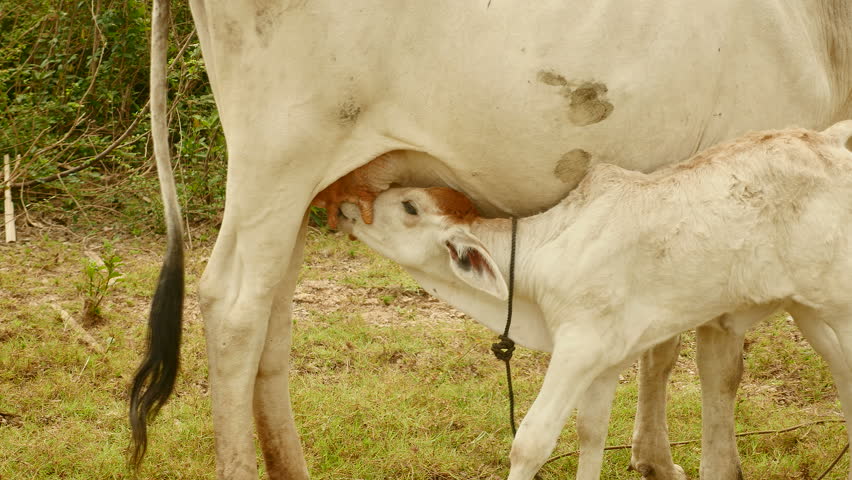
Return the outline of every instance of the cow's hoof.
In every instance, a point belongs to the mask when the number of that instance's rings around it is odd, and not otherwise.
[[[642,476],[643,480],[688,480],[682,467],[678,465],[674,464],[669,468],[656,467],[644,462],[640,462],[636,464],[631,463],[628,469],[637,471]]]

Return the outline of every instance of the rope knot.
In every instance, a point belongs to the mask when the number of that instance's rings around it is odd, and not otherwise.
[[[499,335],[500,341],[492,344],[491,349],[497,359],[503,361],[508,361],[512,358],[515,348],[515,344],[507,335]]]

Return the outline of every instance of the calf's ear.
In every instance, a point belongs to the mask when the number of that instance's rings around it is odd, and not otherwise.
[[[505,281],[497,265],[487,250],[476,237],[465,231],[455,231],[445,239],[444,243],[449,255],[451,269],[457,277],[472,287],[487,293],[501,300],[506,300],[508,296],[508,289]]]

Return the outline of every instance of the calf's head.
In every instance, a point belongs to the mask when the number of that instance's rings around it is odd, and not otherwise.
[[[376,199],[373,206],[373,222],[367,225],[361,218],[359,208],[349,203],[342,204],[338,224],[342,230],[355,236],[382,255],[399,263],[404,267],[437,277],[444,281],[452,283],[456,278],[476,289],[490,294],[502,300],[507,298],[508,292],[505,280],[491,254],[471,230],[471,225],[478,217],[476,209],[467,197],[456,191],[446,188],[392,188],[381,193]]]

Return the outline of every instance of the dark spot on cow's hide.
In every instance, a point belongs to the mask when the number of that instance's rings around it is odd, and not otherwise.
[[[607,87],[601,83],[592,83],[588,82],[581,85],[570,93],[570,102],[569,117],[574,124],[582,126],[598,123],[608,117],[615,107],[604,97],[607,92]]]
[[[242,31],[237,21],[232,19],[224,22],[224,38],[227,46],[231,49],[238,50],[242,47],[243,41]]]
[[[537,78],[539,82],[552,86],[567,86],[568,83],[564,76],[558,74],[554,72],[542,70],[538,72]]]
[[[275,0],[254,0],[255,14],[255,30],[262,45],[268,45],[269,39],[276,27],[280,22],[281,17],[287,7],[286,3]]]
[[[605,98],[608,88],[601,82],[570,82],[563,76],[548,70],[540,70],[537,75],[537,80],[546,85],[559,88],[559,93],[568,100],[568,118],[574,125],[585,126],[600,122],[608,117],[615,107]]]
[[[846,149],[850,151],[852,151],[852,137],[848,137],[846,142],[845,145]]]
[[[349,99],[341,105],[340,109],[338,113],[338,118],[342,124],[350,124],[356,122],[361,112],[361,108],[353,99]]]
[[[554,173],[557,178],[564,183],[569,185],[574,188],[586,174],[588,170],[592,156],[590,153],[582,149],[574,149],[562,155],[555,168]]]

